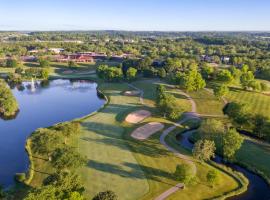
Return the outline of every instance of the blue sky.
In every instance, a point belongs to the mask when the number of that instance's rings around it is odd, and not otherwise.
[[[263,30],[270,31],[270,0],[0,0],[0,30],[102,30],[107,29],[114,30],[150,30],[173,31],[193,31],[222,30],[226,31],[241,30]]]

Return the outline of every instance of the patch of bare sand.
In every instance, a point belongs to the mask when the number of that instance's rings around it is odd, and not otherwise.
[[[126,122],[134,124],[138,123],[142,121],[146,118],[150,116],[151,116],[151,112],[150,112],[146,110],[140,110],[133,112],[128,115],[125,120]]]
[[[136,96],[140,94],[140,91],[132,90],[134,91],[125,91],[124,94],[126,96]]]
[[[145,125],[138,128],[133,131],[131,135],[134,138],[140,140],[144,140],[148,138],[155,133],[163,129],[164,127],[165,126],[161,123],[157,122],[151,122],[147,124],[145,124]]]

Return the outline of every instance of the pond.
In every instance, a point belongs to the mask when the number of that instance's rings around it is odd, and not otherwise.
[[[11,120],[6,120],[0,119],[0,170],[0,184],[6,187],[13,185],[15,173],[22,172],[26,172],[28,168],[29,162],[27,154],[25,150],[25,143],[30,134],[38,128],[50,126],[60,122],[69,121],[73,119],[82,117],[100,108],[104,104],[104,100],[98,97],[96,87],[97,89],[97,84],[93,82],[78,80],[75,81],[59,79],[57,80],[53,80],[44,85],[39,82],[34,83],[24,82],[21,87],[19,87],[11,90],[18,101],[20,110],[15,118]]]

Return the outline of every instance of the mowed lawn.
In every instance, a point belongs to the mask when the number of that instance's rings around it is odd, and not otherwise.
[[[191,92],[188,93],[194,100],[196,104],[197,108],[197,112],[200,114],[213,115],[223,115],[223,111],[222,110],[224,106],[224,102],[221,100],[220,100],[211,93],[209,91],[205,90],[202,89],[202,90]]]
[[[236,155],[236,161],[240,163],[245,165],[252,169],[254,171],[258,171],[268,178],[269,182],[270,180],[270,144],[265,144],[256,142],[252,142],[246,139],[243,144],[241,148]]]
[[[234,88],[230,88],[230,91],[226,97],[228,100],[236,102],[243,103],[249,106],[253,114],[254,113],[261,114],[266,116],[269,117],[270,115],[270,96],[269,96],[265,94],[249,91],[247,91],[240,89]]]
[[[104,109],[97,113],[97,114],[87,118],[82,123],[83,130],[79,142],[79,151],[89,159],[88,165],[81,170],[81,175],[86,187],[86,193],[88,198],[92,198],[96,194],[101,191],[112,190],[122,199],[137,199],[147,193],[149,189],[148,184],[143,171],[133,155],[127,143],[123,138],[124,130],[117,121],[117,117],[138,105],[139,97],[127,97],[122,95],[122,92],[129,89],[127,84],[123,83],[115,84],[111,83],[109,84],[101,84],[100,88],[108,96],[110,96],[110,104]]]

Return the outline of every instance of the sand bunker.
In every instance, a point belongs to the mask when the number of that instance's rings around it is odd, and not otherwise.
[[[147,124],[134,130],[131,135],[134,138],[140,140],[144,140],[148,138],[155,133],[163,129],[164,127],[164,125],[158,122],[151,122]]]
[[[125,120],[126,122],[134,124],[138,123],[142,121],[146,118],[150,116],[151,116],[151,112],[150,112],[146,110],[140,110],[133,112],[128,115]]]
[[[133,90],[135,91],[125,91],[124,94],[126,96],[136,96],[140,94],[140,91],[139,91]]]

